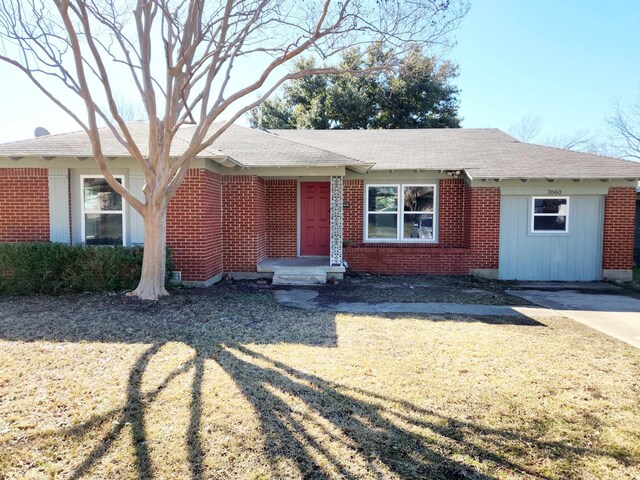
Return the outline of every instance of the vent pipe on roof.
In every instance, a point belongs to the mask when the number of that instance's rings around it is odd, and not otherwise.
[[[34,132],[34,136],[37,137],[47,136],[51,134],[50,133],[46,128],[42,127],[37,127]]]

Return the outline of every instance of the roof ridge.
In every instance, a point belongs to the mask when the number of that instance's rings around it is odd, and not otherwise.
[[[41,139],[48,139],[67,135],[78,134],[87,134],[83,129],[79,129],[67,132],[62,132],[54,134],[45,135],[37,137],[27,138],[18,140],[14,140],[7,142],[0,143],[0,146],[5,146],[25,142],[37,142]],[[148,125],[148,123],[140,120],[128,122],[127,121],[126,125],[141,123],[141,124]],[[98,131],[102,130],[106,130],[112,133],[109,127],[105,125],[105,126],[98,128]]]
[[[364,165],[373,167],[374,163],[369,163],[347,156],[341,154],[327,149],[321,148],[304,143],[296,140],[288,139],[283,138],[273,133],[268,130],[262,130],[254,129],[247,127],[240,127],[250,130],[269,135],[279,140],[305,146],[305,147],[309,148],[333,155]]]
[[[307,148],[342,158],[349,161],[366,166],[372,166],[374,163],[368,163],[333,151],[318,147],[294,140],[285,138],[272,133],[271,131],[264,129],[259,129],[243,126],[234,123],[230,126],[250,131],[252,133],[267,135],[271,138],[276,139],[279,141],[303,146]]]
[[[287,129],[282,128],[278,129],[267,129],[268,131],[289,132],[347,132],[351,133],[356,132],[385,132],[428,131],[497,131],[507,136],[512,137],[508,134],[499,128],[494,127],[444,128],[429,127],[427,128],[382,128],[360,129],[315,129],[311,128],[307,129],[299,129],[295,128]],[[237,125],[240,127],[254,130],[253,128]]]

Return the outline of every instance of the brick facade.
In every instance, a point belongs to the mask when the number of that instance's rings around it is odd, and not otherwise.
[[[501,195],[499,187],[486,187],[472,188],[465,185],[465,244],[469,249],[468,270],[481,269],[498,269],[499,263],[500,202]]]
[[[200,169],[197,174],[191,173],[170,206],[168,239],[173,249],[178,269],[182,269],[183,277],[192,280],[203,280],[221,272],[255,272],[257,264],[264,258],[291,258],[297,256],[297,180],[266,180],[250,175],[220,177]],[[364,213],[364,180],[344,179],[344,255],[352,270],[379,273],[467,274],[475,270],[498,270],[499,260],[500,187],[471,187],[462,179],[442,179],[439,183],[438,214],[438,244],[363,243]],[[612,187],[605,199],[605,218],[603,268],[629,270],[633,263],[633,237],[636,193],[634,187]],[[197,209],[189,195],[200,195],[204,200],[205,209]],[[198,227],[198,218],[206,225],[220,225],[220,229]],[[204,174],[206,178],[206,186],[198,186]]]
[[[257,264],[266,257],[267,243],[266,196],[264,179],[253,175],[235,175],[223,177],[223,211],[224,253],[223,260],[225,272],[255,272]]]
[[[346,245],[358,245],[362,243],[364,234],[363,230],[364,226],[364,183],[362,180],[350,179],[345,179],[343,183],[343,202],[345,206],[343,213],[343,238]]]
[[[439,239],[439,243],[446,246],[456,246],[461,247],[465,246],[464,230],[465,208],[465,196],[466,182],[462,179],[442,179],[439,184],[438,221]]]
[[[611,187],[605,198],[605,208],[603,254],[603,270],[631,270],[633,266],[633,257],[636,201],[636,189],[632,187]]]
[[[0,168],[0,242],[40,242],[49,241],[50,237],[49,222],[49,201],[48,170],[43,168]]]
[[[265,258],[289,258],[297,256],[298,204],[298,181],[294,179],[280,180],[266,180],[254,175],[222,176],[204,169],[191,169],[169,206],[167,221],[167,243],[172,250],[176,267],[186,281],[205,281],[223,272],[255,272],[258,263]],[[362,179],[344,179],[344,256],[352,270],[375,273],[440,274],[467,274],[476,270],[497,270],[499,261],[500,187],[470,187],[463,179],[448,179],[439,180],[438,199],[438,244],[368,243],[363,242],[365,185]],[[0,242],[36,242],[49,240],[48,169],[34,168],[0,168]],[[633,251],[636,192],[634,187],[611,187],[605,198],[603,269],[607,271],[629,271],[633,265]]]
[[[297,224],[298,182],[292,178],[284,180],[265,180],[266,209],[266,220],[267,236],[266,255],[270,258],[291,258],[297,256]]]
[[[468,274],[471,269],[498,269],[499,246],[500,194],[499,188],[486,187],[470,188],[463,179],[442,179],[439,183],[438,214],[438,244],[376,243],[363,243],[364,203],[364,181],[351,179],[345,181],[344,199],[349,206],[344,210],[344,237],[347,242],[344,251],[344,256],[352,270],[375,273],[442,274]]]
[[[176,271],[181,271],[183,280],[192,281],[205,281],[223,272],[222,198],[222,176],[204,169],[191,169],[169,205],[167,216],[167,244],[171,248]]]

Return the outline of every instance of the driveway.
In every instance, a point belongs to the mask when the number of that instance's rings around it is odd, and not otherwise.
[[[575,291],[513,290],[508,290],[506,293],[523,298],[529,301],[554,310],[565,316],[634,346],[640,348],[640,300],[622,295],[598,294]]]

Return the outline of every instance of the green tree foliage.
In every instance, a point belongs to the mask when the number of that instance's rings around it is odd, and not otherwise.
[[[332,75],[316,75],[291,81],[283,90],[282,96],[273,97],[249,113],[250,126],[272,129],[354,129],[377,128],[395,129],[400,128],[456,128],[460,127],[458,88],[450,83],[458,74],[457,66],[448,61],[440,62],[433,56],[424,55],[418,47],[406,55],[399,69],[374,76]],[[356,71],[374,66],[385,53],[375,48],[363,55],[358,49],[351,49],[344,54],[337,67],[344,68],[356,66]],[[294,67],[295,72],[316,66],[314,59],[300,60]]]

